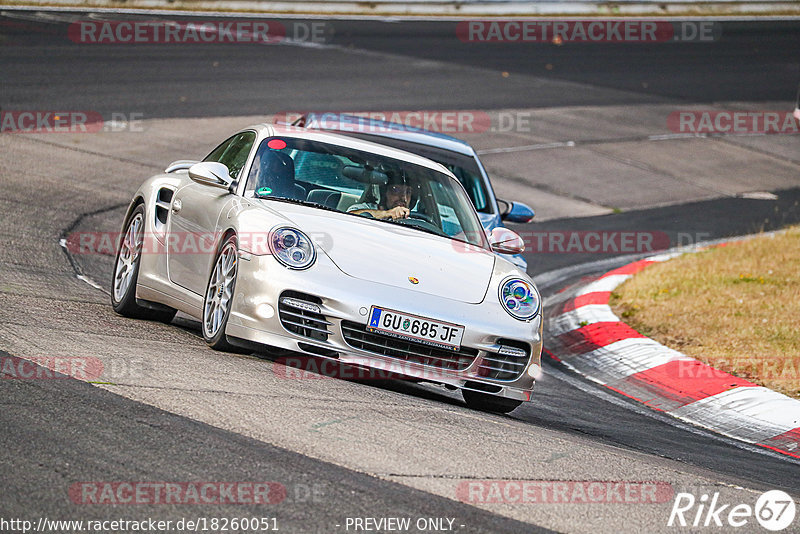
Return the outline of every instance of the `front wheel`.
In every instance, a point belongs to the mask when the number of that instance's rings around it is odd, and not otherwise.
[[[117,252],[113,274],[111,297],[113,310],[121,315],[128,317],[155,320],[169,323],[177,312],[165,306],[161,309],[150,309],[139,305],[136,301],[136,289],[140,268],[144,237],[144,222],[145,210],[143,204],[139,204],[134,210],[127,223]]]
[[[468,407],[476,410],[504,414],[509,413],[521,405],[522,401],[511,399],[469,390],[462,390],[462,395]]]
[[[235,236],[230,236],[224,242],[218,254],[210,276],[204,300],[202,320],[202,333],[207,344],[214,350],[237,352],[237,348],[230,344],[225,333],[226,328],[231,312],[238,268],[238,262],[237,241]]]

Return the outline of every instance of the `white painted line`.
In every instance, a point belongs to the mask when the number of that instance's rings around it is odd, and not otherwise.
[[[82,281],[83,281],[88,284],[94,288],[102,291],[107,293],[107,291],[100,285],[94,281],[90,278],[84,275],[77,275],[77,278]]]
[[[564,142],[556,142],[537,144],[509,147],[479,150],[477,151],[478,155],[520,152],[526,151],[547,149],[556,148],[573,147],[577,145],[574,141],[568,141]]]
[[[777,200],[778,196],[770,192],[758,191],[756,192],[749,192],[743,193],[739,196],[744,199],[763,200]]]
[[[650,135],[646,138],[651,141],[671,140],[675,139],[696,138],[704,138],[708,137],[707,134],[695,133],[674,133],[671,134]]]

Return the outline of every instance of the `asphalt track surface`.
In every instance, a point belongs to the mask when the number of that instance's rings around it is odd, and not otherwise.
[[[67,24],[45,23],[17,12],[4,18],[2,105],[7,109],[29,109],[46,103],[51,108],[85,109],[88,101],[100,113],[135,111],[153,117],[243,116],[294,110],[385,109],[437,109],[483,109],[654,103],[668,99],[689,102],[738,101],[779,101],[794,98],[800,76],[796,52],[800,45],[797,22],[721,23],[720,40],[709,42],[615,44],[464,43],[456,37],[457,22],[414,22],[281,19],[288,35],[304,35],[309,24],[320,24],[318,47],[264,46],[258,44],[166,45],[132,44],[98,45],[74,43],[67,38]],[[386,60],[386,53],[408,58],[402,66]],[[116,20],[151,20],[149,16],[123,15]],[[87,17],[54,14],[53,19],[83,20]],[[343,58],[338,49],[356,51]],[[101,13],[95,20],[113,18]],[[169,17],[173,20],[199,20],[190,18]],[[592,91],[579,84],[591,84]]]
[[[478,48],[452,39],[454,23],[329,21],[332,46],[82,46],[65,40],[66,22],[26,20],[16,15],[2,17],[2,109],[91,109],[103,113],[138,112],[149,118],[240,116],[303,109],[484,109],[586,105],[605,106],[678,101],[696,103],[737,100],[763,102],[791,100],[797,83],[800,27],[797,23],[741,23],[723,27],[724,40],[708,44],[565,46],[492,45]],[[74,518],[224,516],[265,513],[263,508],[235,506],[125,507],[80,506],[68,501],[66,487],[85,480],[276,480],[287,486],[287,500],[271,509],[287,532],[332,532],[347,516],[455,517],[467,532],[530,532],[543,522],[563,531],[592,531],[591,521],[573,508],[556,510],[568,520],[504,510],[494,513],[447,498],[437,484],[458,473],[414,480],[414,473],[375,469],[381,460],[343,463],[275,427],[276,440],[254,435],[241,418],[239,430],[164,410],[113,392],[74,380],[2,380],[2,473],[5,489],[0,505],[2,517]],[[762,453],[645,411],[549,364],[531,402],[505,418],[464,411],[456,396],[404,383],[322,383],[294,385],[266,399],[282,404],[281,393],[294,397],[283,424],[314,410],[313,395],[331,395],[369,423],[392,427],[396,418],[407,416],[418,427],[391,435],[398,449],[386,447],[385,454],[405,449],[408,463],[426,463],[421,454],[459,426],[474,426],[466,458],[493,456],[497,450],[552,448],[537,469],[485,470],[481,478],[640,480],[678,471],[676,487],[783,489],[797,498],[798,464],[776,455]],[[106,295],[75,279],[75,269],[98,281],[108,280],[109,258],[66,259],[56,240],[69,230],[118,227],[126,191],[97,191],[117,169],[143,177],[156,171],[162,159],[182,146],[178,136],[172,144],[138,164],[123,156],[99,157],[96,150],[70,147],[73,159],[58,167],[65,148],[44,138],[20,147],[4,139],[23,159],[11,161],[3,172],[3,296],[4,348],[31,345],[30,352],[48,353],[98,342],[100,327],[118,332],[120,346],[101,349],[125,354],[125,343],[150,342],[174,359],[184,350],[240,371],[269,361],[221,356],[204,350],[194,322],[178,319],[172,327],[125,321],[111,315]],[[800,220],[800,188],[777,191],[776,203],[738,198],[717,199],[595,217],[553,220],[531,226],[536,229],[658,228],[675,242],[679,233],[699,233],[709,239],[780,227]],[[533,275],[582,263],[593,257],[564,254],[528,257]],[[25,171],[30,168],[34,175],[86,176],[86,184],[46,182],[31,201]],[[624,529],[626,523],[598,512],[597,530]],[[324,498],[308,500],[306,489],[320,484]],[[558,283],[563,286],[593,272],[589,267]],[[665,526],[669,507],[650,526],[654,532]],[[248,411],[282,411],[275,407],[254,403]],[[370,403],[387,411],[366,419]],[[439,462],[447,465],[453,453],[441,448]],[[542,467],[563,457],[571,466]],[[175,388],[193,378],[185,368]],[[111,183],[130,188],[133,178]],[[386,62],[387,53],[407,60]],[[640,512],[626,510],[633,523]],[[545,295],[561,287],[544,287]]]

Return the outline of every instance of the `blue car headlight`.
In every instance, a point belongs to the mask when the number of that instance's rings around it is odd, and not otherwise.
[[[270,250],[275,258],[281,263],[289,268],[301,270],[310,267],[315,260],[316,254],[314,246],[311,240],[302,231],[289,227],[281,227],[272,231],[269,241]]]
[[[536,316],[540,308],[541,300],[538,292],[532,284],[520,278],[511,278],[506,280],[500,285],[499,296],[501,302],[505,310],[513,317],[520,320],[529,320]]]

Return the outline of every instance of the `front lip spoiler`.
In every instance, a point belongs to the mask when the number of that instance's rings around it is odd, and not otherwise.
[[[396,373],[415,380],[479,392],[495,396],[524,401],[530,401],[533,386],[529,389],[516,387],[508,383],[489,380],[479,377],[456,372],[440,372],[434,377],[430,367],[408,362],[353,348],[348,345],[346,348],[333,344],[296,336],[288,332],[282,335],[228,322],[227,335],[252,341],[245,341],[245,347],[256,351],[271,347],[285,348],[301,357],[311,357],[334,361],[345,365],[363,368],[368,371],[373,370],[393,369],[404,366],[411,374]],[[306,350],[301,345],[311,346],[336,353],[338,358]],[[469,382],[501,388],[495,393],[469,386]],[[515,381],[524,378],[526,370]]]

